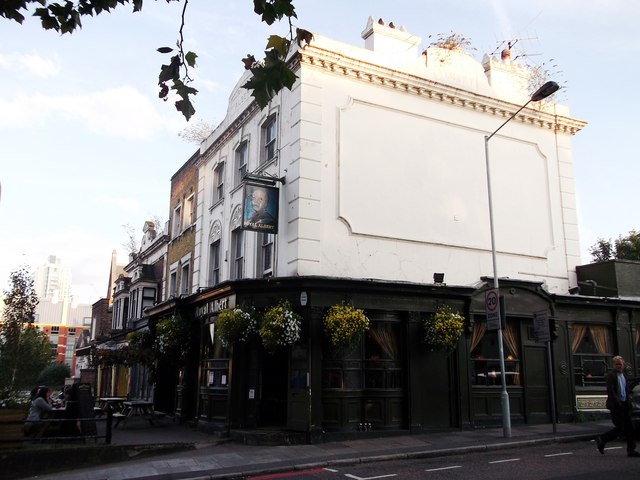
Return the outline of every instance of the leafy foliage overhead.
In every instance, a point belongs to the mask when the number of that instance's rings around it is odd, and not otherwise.
[[[640,232],[633,230],[624,238],[621,234],[615,241],[600,239],[590,247],[589,252],[592,256],[593,262],[603,262],[616,259],[619,260],[629,260],[640,261]]]
[[[286,56],[293,38],[291,20],[297,17],[292,0],[254,0],[254,11],[266,24],[270,25],[285,18],[289,21],[289,38],[273,35],[269,37],[263,62],[257,62],[252,54],[242,60],[246,66],[255,76],[243,86],[251,91],[259,106],[263,107],[284,87],[291,88],[297,77],[286,63]],[[142,10],[143,0],[62,0],[58,1],[42,0],[3,0],[0,4],[0,17],[23,24],[27,12],[33,11],[33,16],[39,18],[43,29],[55,31],[62,34],[70,34],[82,27],[82,17],[98,15],[102,13],[109,13],[119,6],[131,5],[134,13]],[[185,52],[183,31],[185,26],[185,15],[190,0],[184,0],[178,38],[175,47],[161,47],[156,50],[162,54],[171,54],[169,61],[161,66],[158,81],[160,99],[167,101],[171,92],[178,97],[174,107],[188,120],[196,113],[191,99],[199,92],[189,84],[193,81],[188,70],[196,67],[197,53],[190,51]],[[303,38],[308,42],[310,38],[310,33],[299,29],[297,33],[299,43]],[[168,3],[181,0],[164,0]]]

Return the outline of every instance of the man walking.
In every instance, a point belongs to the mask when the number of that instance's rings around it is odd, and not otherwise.
[[[606,378],[607,394],[606,407],[610,412],[614,428],[600,435],[595,438],[598,450],[602,454],[604,454],[605,444],[621,435],[626,436],[627,446],[627,455],[630,457],[640,457],[640,452],[636,451],[636,447],[635,434],[631,417],[631,411],[630,390],[627,385],[627,379],[624,372],[624,367],[625,363],[623,357],[619,356],[614,356],[613,361],[614,369],[607,374]]]

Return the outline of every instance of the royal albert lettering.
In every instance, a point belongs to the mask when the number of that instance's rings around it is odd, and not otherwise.
[[[210,314],[216,313],[225,309],[229,308],[229,300],[230,296],[225,298],[211,301],[204,304],[196,308],[196,316],[201,317]]]

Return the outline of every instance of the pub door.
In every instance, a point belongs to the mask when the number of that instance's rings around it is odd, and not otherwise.
[[[537,346],[529,345],[524,345],[524,380],[525,416],[527,424],[532,424],[547,423],[551,422],[550,399],[549,378],[548,371],[546,347],[541,345]]]
[[[263,352],[262,360],[259,375],[258,400],[259,398],[259,419],[258,423],[260,427],[273,426],[285,427],[287,422],[288,367],[289,349],[282,348],[272,354],[267,352]]]

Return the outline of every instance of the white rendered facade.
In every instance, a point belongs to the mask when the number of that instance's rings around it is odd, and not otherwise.
[[[485,57],[482,65],[462,52],[431,48],[420,54],[420,39],[406,32],[375,23],[371,18],[363,33],[366,49],[343,44],[315,34],[310,44],[296,51],[298,80],[291,91],[285,89],[262,111],[252,104],[249,92],[239,87],[249,78],[243,77],[230,97],[227,117],[202,145],[193,286],[208,287],[225,280],[239,278],[232,267],[239,257],[232,231],[238,225],[243,190],[236,185],[238,151],[248,146],[247,172],[285,179],[280,186],[279,231],[274,243],[272,276],[320,276],[376,279],[403,282],[432,283],[433,272],[443,272],[449,285],[469,285],[492,273],[484,139],[530,98],[525,73],[510,61]],[[567,108],[550,102],[525,108],[490,141],[491,167],[498,270],[499,276],[543,282],[550,293],[565,293],[575,282],[575,267],[580,261],[570,139],[585,123],[569,117]],[[242,240],[243,279],[264,276],[260,255],[262,240],[258,233],[245,231]],[[265,125],[274,117],[277,122],[277,155],[263,164]],[[216,281],[212,281],[212,244],[217,244],[221,256]]]

